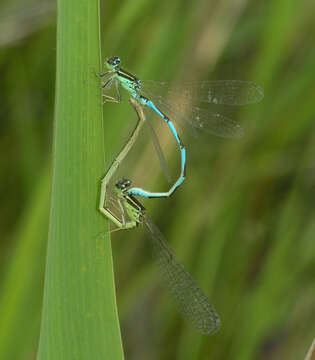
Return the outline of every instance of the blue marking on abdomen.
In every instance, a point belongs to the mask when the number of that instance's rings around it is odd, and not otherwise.
[[[146,104],[150,107],[161,117],[165,120],[168,121],[168,118],[156,107],[152,101],[149,100],[148,99]]]
[[[149,198],[149,195],[147,195],[151,193],[147,191],[140,188],[135,188],[137,187],[130,189],[128,191],[129,196],[130,195],[139,196],[145,198]]]
[[[181,147],[181,142],[178,135],[176,130],[172,122],[169,119],[168,123],[167,123],[171,130],[176,140],[179,144]]]
[[[182,146],[181,153],[181,169],[184,174],[185,177],[186,160],[186,149],[183,147]]]
[[[136,98],[142,105],[146,105],[153,109],[166,123],[169,127],[174,137],[180,148],[181,156],[181,173],[179,177],[175,183],[168,192],[150,192],[140,188],[132,188],[126,191],[129,195],[138,196],[145,198],[155,198],[168,197],[172,195],[179,186],[183,183],[185,179],[186,161],[186,150],[180,139],[175,127],[172,122],[168,119],[166,115],[161,112],[154,104],[153,102],[145,97],[138,94],[135,92],[131,95]]]

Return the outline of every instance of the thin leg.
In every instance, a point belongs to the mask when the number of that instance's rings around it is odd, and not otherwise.
[[[121,199],[117,200],[119,207],[120,211],[121,219],[120,219],[115,215],[112,213],[110,209],[104,206],[100,209],[101,213],[113,222],[117,227],[114,231],[125,229],[131,229],[136,227],[138,223],[134,220],[130,221],[126,221],[126,212]]]
[[[97,76],[101,78],[106,76],[110,74],[113,74],[115,72],[113,71],[107,71],[103,73],[96,73]]]
[[[102,84],[101,88],[102,86],[102,89],[106,90],[111,89],[113,82],[114,78],[113,80],[113,77],[111,77],[108,79],[107,80],[104,84]]]
[[[119,207],[120,207],[121,212],[122,224],[124,228],[126,224],[125,208],[124,210],[124,208],[121,200],[119,198],[118,203]]]
[[[106,102],[110,102],[121,103],[122,100],[119,87],[119,83],[118,83],[117,79],[111,78],[107,80],[107,82],[101,87],[106,90],[107,90],[111,88],[114,82],[117,97],[110,96],[106,94],[102,94],[103,98],[105,98],[105,99],[103,103],[104,105]]]
[[[98,73],[95,67],[90,65],[88,65],[90,69],[92,69],[93,72],[95,76],[99,79],[105,76],[109,76],[109,80],[111,77],[112,79],[113,73],[112,71],[108,71],[102,74]],[[101,87],[102,89],[103,85],[99,85],[99,81],[96,83],[92,83],[91,81],[91,84],[97,87]],[[104,82],[104,79],[103,80]]]

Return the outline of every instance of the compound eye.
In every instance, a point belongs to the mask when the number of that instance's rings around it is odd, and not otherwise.
[[[124,178],[122,179],[116,183],[116,187],[121,190],[123,190],[128,189],[131,185],[131,181],[128,179],[124,179]]]
[[[118,56],[114,56],[110,58],[107,61],[108,64],[112,66],[116,66],[120,64],[120,58]]]
[[[122,182],[122,187],[125,189],[130,187],[131,183],[132,182],[128,179],[122,179],[122,180],[121,184]]]

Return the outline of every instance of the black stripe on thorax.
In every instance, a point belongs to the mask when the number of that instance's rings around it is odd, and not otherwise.
[[[125,198],[128,203],[134,207],[135,207],[135,204],[137,208],[138,206],[138,210],[142,210],[141,211],[145,210],[144,206],[132,195],[127,195],[129,196]]]
[[[117,71],[117,74],[122,77],[128,80],[138,82],[138,79],[132,74],[121,68],[119,68],[121,69]]]

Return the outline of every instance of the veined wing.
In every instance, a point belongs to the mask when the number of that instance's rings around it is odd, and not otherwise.
[[[194,128],[201,130],[214,135],[226,138],[241,138],[244,134],[242,127],[235,121],[227,117],[220,114],[216,113],[197,107],[192,107],[190,110],[190,116],[185,116],[186,121],[190,123]]]
[[[195,81],[178,84],[174,84],[166,82],[160,81],[147,80],[142,82],[143,91],[152,94],[154,94],[165,101],[170,98],[178,98],[181,103],[198,102],[202,102],[225,105],[238,106],[256,103],[262,100],[264,96],[263,90],[260,86],[253,82],[237,80],[221,80],[213,81],[209,80],[201,81]]]
[[[113,193],[112,193],[106,198],[105,203],[105,205],[115,217],[121,221],[122,221],[122,210],[118,202],[118,200],[117,196]]]
[[[235,121],[223,115],[213,112],[209,110],[194,106],[192,106],[185,108],[185,106],[175,102],[172,104],[169,102],[164,102],[163,98],[152,93],[148,93],[148,95],[158,108],[168,116],[172,120],[179,124],[183,124],[184,119],[193,129],[191,130],[197,129],[211,134],[217,136],[225,138],[241,138],[244,134],[242,127]],[[195,133],[193,130],[193,135],[197,135]]]
[[[178,262],[167,243],[162,234],[152,222],[148,216],[144,214],[144,225],[150,236],[154,254],[162,275],[167,284],[176,303],[184,319],[191,323],[198,333],[210,335],[215,333],[219,330],[221,323],[219,316],[207,297],[195,281],[185,269],[182,264]]]

